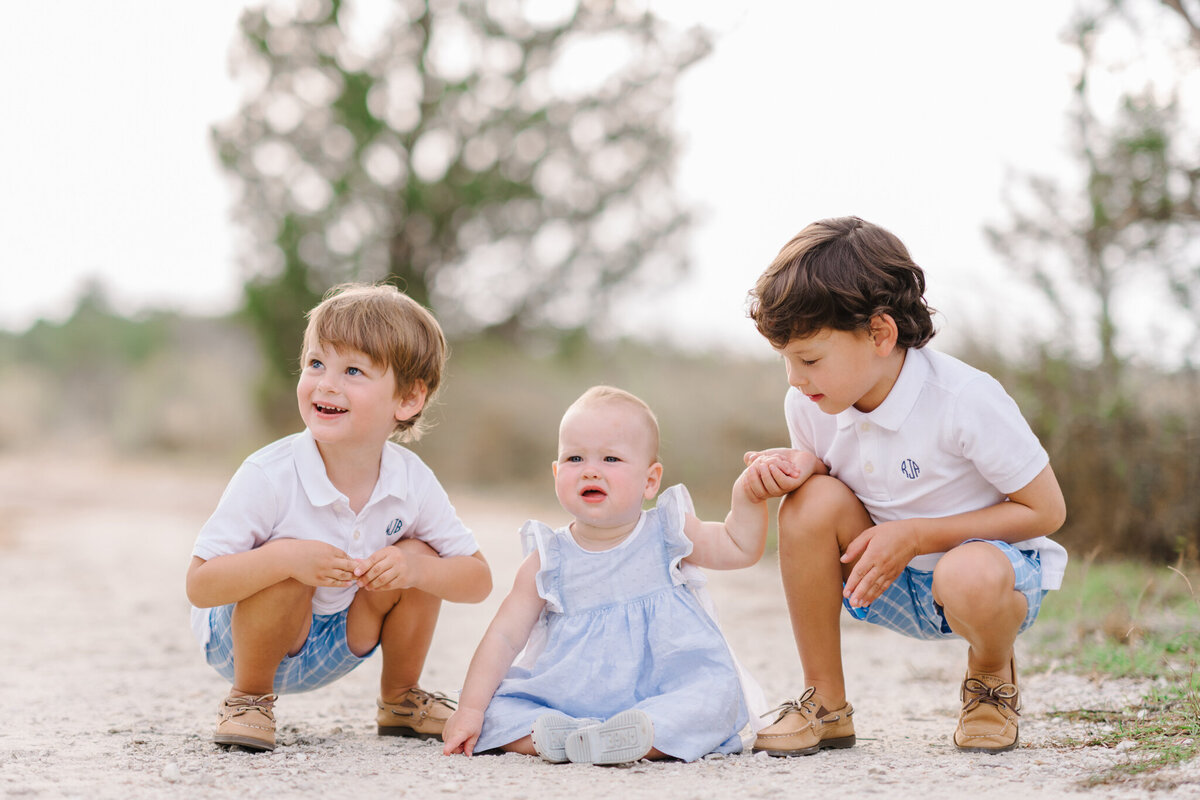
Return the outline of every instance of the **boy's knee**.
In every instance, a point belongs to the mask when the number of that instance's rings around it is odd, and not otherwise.
[[[239,609],[248,609],[255,606],[269,606],[275,608],[310,606],[315,589],[295,579],[289,578],[267,587],[236,604]]]
[[[997,548],[983,542],[972,542],[958,547],[945,554],[934,568],[933,587],[935,600],[942,606],[960,607],[966,604],[982,604],[993,606],[1000,603],[1015,591],[1015,573],[1006,556]]]
[[[869,519],[860,501],[850,488],[836,478],[825,475],[817,475],[809,478],[796,490],[785,497],[780,505],[778,515],[780,539],[824,533],[834,534],[850,520],[861,521],[860,531],[869,525]]]

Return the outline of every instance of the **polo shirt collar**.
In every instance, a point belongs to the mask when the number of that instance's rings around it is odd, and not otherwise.
[[[905,355],[905,361],[894,385],[882,403],[871,412],[861,412],[852,406],[838,414],[838,428],[850,427],[860,420],[866,420],[882,428],[893,431],[897,431],[915,407],[930,370],[928,359],[922,349],[908,349]]]
[[[299,479],[310,502],[316,507],[329,506],[345,497],[329,480],[324,463],[311,432],[307,428],[293,439],[292,447]]]
[[[406,499],[408,486],[408,465],[403,456],[401,447],[388,442],[384,444],[381,460],[379,480],[376,489],[376,493],[380,493],[380,487],[384,488],[382,494],[388,494],[402,500]]]
[[[310,430],[306,430],[295,436],[292,447],[300,481],[309,500],[316,507],[329,506],[345,497],[329,480],[323,459]],[[399,448],[385,444],[382,453],[379,478],[372,499],[381,494],[389,494],[403,501],[407,493],[407,466]]]

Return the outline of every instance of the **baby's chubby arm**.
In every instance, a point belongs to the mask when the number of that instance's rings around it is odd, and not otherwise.
[[[201,608],[218,606],[240,601],[267,587],[291,578],[312,587],[342,587],[351,585],[355,580],[355,569],[358,562],[333,545],[316,540],[276,539],[251,550],[220,556],[207,560],[194,556],[189,566],[186,581],[187,596],[192,604]]]
[[[689,514],[685,522],[684,532],[693,543],[693,551],[686,560],[699,566],[716,569],[734,569],[750,566],[760,559],[765,548],[768,514],[766,500],[793,491],[812,475],[826,472],[825,466],[810,453],[780,448],[775,450],[746,453],[744,457],[747,467],[735,482],[732,492],[731,509],[724,522],[707,522]]]
[[[398,543],[385,546],[357,564],[354,574],[360,588],[371,591],[415,588],[450,602],[469,603],[481,602],[491,593],[492,582],[490,569],[480,550],[469,556],[441,556],[427,544],[417,539],[403,539]]]
[[[546,603],[538,593],[535,579],[540,566],[538,552],[533,552],[523,562],[516,575],[513,586],[484,635],[470,663],[457,709],[448,720],[443,732],[444,754],[462,753],[471,756],[481,731],[484,713],[494,694],[517,655],[524,647]]]

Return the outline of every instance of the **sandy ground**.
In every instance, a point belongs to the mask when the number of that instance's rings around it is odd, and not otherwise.
[[[749,755],[713,757],[692,764],[643,762],[623,769],[550,764],[522,756],[443,757],[438,743],[376,737],[373,724],[379,665],[378,656],[341,682],[315,693],[283,697],[277,708],[281,744],[271,755],[221,750],[209,742],[216,705],[228,687],[205,663],[190,635],[182,579],[195,533],[214,505],[229,475],[211,468],[116,463],[94,458],[32,459],[0,456],[0,605],[7,613],[0,637],[0,796],[110,798],[319,796],[515,799],[548,797],[698,798],[881,797],[908,799],[1088,796],[1097,798],[1200,797],[1200,764],[1169,773],[1175,788],[1166,791],[1147,781],[1086,788],[1082,782],[1128,752],[1069,746],[1089,729],[1048,716],[1052,710],[1109,708],[1137,698],[1146,687],[1119,681],[1097,681],[1056,671],[1025,675],[1021,748],[1001,756],[958,754],[950,743],[964,653],[962,643],[921,644],[847,620],[845,638],[850,697],[857,710],[858,747],[793,760]],[[710,576],[723,626],[737,654],[774,702],[803,688],[775,564],[769,557],[753,569]],[[556,512],[457,494],[458,511],[477,534],[493,568],[497,589],[484,605],[445,607],[423,682],[427,688],[454,692],[460,685],[471,653],[512,577],[520,554],[515,530],[525,517]]]

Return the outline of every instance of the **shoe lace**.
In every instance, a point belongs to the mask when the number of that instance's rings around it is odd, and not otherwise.
[[[813,697],[815,693],[815,687],[809,687],[798,698],[786,700],[778,706],[762,714],[760,718],[765,718],[776,714],[775,721],[779,721],[788,714],[793,712],[808,716],[814,716],[817,711],[817,703]]]
[[[1018,689],[1013,683],[1002,683],[992,687],[975,677],[967,677],[962,686],[962,700],[966,702],[962,711],[970,711],[982,703],[992,705],[998,708],[1007,708],[1018,714],[1020,714],[1016,703],[1012,702],[1018,695]]]
[[[377,701],[378,708],[385,709],[397,717],[415,717],[423,720],[429,715],[429,711],[435,704],[440,703],[451,710],[456,710],[457,704],[456,700],[440,692],[429,692],[418,687],[412,687],[405,694],[400,703],[394,704],[384,704],[382,700]]]
[[[273,706],[278,697],[275,693],[256,696],[251,695],[243,696],[229,696],[226,700],[226,706],[231,717],[241,716],[251,711],[256,711],[273,718]]]
[[[456,700],[440,692],[429,692],[419,688],[415,687],[410,692],[421,698],[423,702],[431,705],[435,703],[441,703],[451,709],[456,709],[457,705]]]

